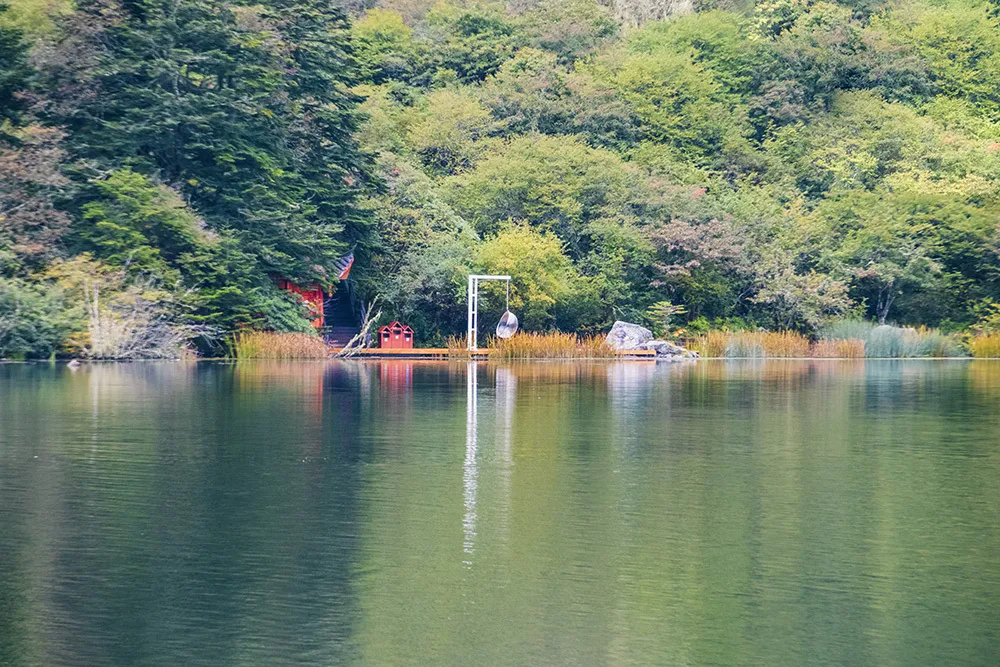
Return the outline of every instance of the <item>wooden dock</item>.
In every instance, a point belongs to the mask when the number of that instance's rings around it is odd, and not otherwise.
[[[353,357],[360,358],[451,359],[458,360],[473,358],[474,359],[487,359],[491,350],[481,349],[474,352],[461,351],[453,356],[447,348],[422,348],[400,349],[367,348],[356,353]],[[655,357],[655,350],[622,350],[615,352],[616,357],[623,359],[651,359]],[[339,352],[340,348],[331,348],[331,353]],[[568,358],[564,360],[583,360]]]

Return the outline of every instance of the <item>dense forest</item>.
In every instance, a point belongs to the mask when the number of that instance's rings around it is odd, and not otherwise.
[[[361,303],[378,297],[384,313],[414,326],[421,341],[434,343],[465,329],[465,277],[469,270],[512,274],[511,306],[527,329],[602,332],[618,319],[654,324],[667,315],[691,333],[720,327],[790,329],[810,334],[832,321],[849,318],[963,329],[997,312],[1000,290],[1000,5],[976,0],[854,0],[838,3],[797,0],[514,0],[510,2],[387,0],[341,4],[326,0],[211,1],[200,0],[13,0],[0,14],[0,356],[40,356],[83,348],[100,357],[95,332],[144,324],[156,344],[194,341],[205,350],[235,328],[310,331],[304,303],[277,288],[276,277],[343,290],[332,270],[337,258],[354,249],[353,292]]]

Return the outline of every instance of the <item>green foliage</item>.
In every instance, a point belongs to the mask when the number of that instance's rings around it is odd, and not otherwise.
[[[569,247],[575,258],[583,251],[587,223],[598,218],[604,210],[626,208],[639,182],[638,175],[614,153],[589,147],[575,137],[521,136],[502,145],[485,157],[469,172],[445,180],[446,194],[457,211],[472,221],[481,234],[493,233],[507,220],[524,221],[532,226],[555,232]]]
[[[978,316],[976,323],[969,328],[978,333],[990,335],[1000,333],[1000,303],[991,300],[987,300],[982,303],[977,305],[972,311]]]
[[[548,328],[556,324],[556,310],[558,305],[571,297],[577,287],[578,275],[564,251],[562,242],[551,232],[542,233],[525,226],[511,225],[502,228],[497,235],[487,240],[480,247],[475,259],[485,273],[510,275],[512,279],[510,298],[510,309],[516,313],[527,330]],[[489,293],[493,293],[492,303],[500,303],[500,289],[491,284],[481,287],[484,302],[490,300]]]
[[[967,100],[976,106],[978,112],[995,122],[1000,120],[1000,21],[995,10],[987,3],[958,0],[941,5],[916,3],[887,16],[885,23],[894,40],[905,44],[926,63],[936,87],[946,96]]]
[[[73,313],[68,310],[62,292],[59,288],[44,284],[32,284],[20,279],[11,279],[0,277],[0,358],[45,358],[54,354],[62,345],[73,328]]]
[[[343,12],[330,0],[280,0],[261,6],[217,8],[197,0],[151,1],[138,6],[126,5],[123,19],[103,28],[93,95],[74,101],[74,110],[59,119],[69,128],[68,142],[75,156],[109,168],[125,164],[138,172],[176,183],[210,228],[233,236],[262,270],[302,281],[329,280],[328,265],[352,243],[367,236],[367,219],[352,202],[368,186],[368,165],[353,140],[355,98],[345,87],[355,74]],[[100,4],[78,10],[99,21]]]
[[[686,314],[686,310],[684,306],[672,304],[670,301],[658,301],[647,308],[648,321],[654,326],[654,333],[657,337],[670,335],[675,316]]]
[[[176,267],[200,245],[212,242],[202,229],[202,224],[176,193],[165,186],[155,184],[146,176],[126,169],[112,173],[108,178],[95,183],[97,198],[83,206],[79,234],[83,248],[107,263],[116,266],[128,266],[130,271],[151,274],[167,279],[177,279]]]
[[[25,104],[17,98],[16,93],[23,88],[30,72],[27,63],[27,52],[28,46],[25,40],[23,28],[17,23],[7,20],[11,8],[4,2],[0,2],[0,141],[7,134],[5,124],[16,119]]]
[[[438,173],[451,174],[471,166],[476,158],[485,148],[485,144],[476,141],[485,137],[491,126],[489,111],[483,108],[475,97],[466,92],[452,89],[434,90],[427,96],[424,107],[417,118],[410,123],[408,129],[408,144],[428,168]]]
[[[814,238],[820,239],[820,266],[850,281],[857,300],[868,304],[870,314],[884,322],[896,304],[904,309],[900,316],[909,321],[939,322],[943,319],[961,317],[977,299],[985,297],[993,282],[994,262],[981,251],[990,245],[995,234],[1000,207],[994,198],[943,191],[939,185],[929,191],[901,181],[895,189],[872,192],[850,191],[828,198],[818,206],[813,216],[817,226]],[[917,297],[924,294],[935,294],[934,304],[927,303]]]
[[[12,27],[22,31],[29,37],[47,37],[55,32],[54,20],[65,16],[73,10],[73,0],[10,0],[7,11],[0,12],[0,26]]]
[[[533,46],[555,54],[561,62],[573,61],[591,53],[619,32],[619,25],[612,17],[608,7],[594,0],[541,0],[519,17],[519,23]]]

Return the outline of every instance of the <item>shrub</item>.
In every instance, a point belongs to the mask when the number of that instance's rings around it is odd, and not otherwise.
[[[765,351],[759,335],[752,332],[741,332],[728,335],[726,345],[722,356],[729,358],[765,358]]]
[[[24,280],[0,278],[0,357],[41,358],[51,356],[67,339],[72,328],[72,314],[66,310],[61,289],[28,283]]]
[[[330,355],[326,345],[320,337],[314,335],[299,333],[282,333],[255,331],[242,331],[235,333],[230,342],[230,356],[239,360],[258,359],[284,360],[305,359],[325,359]]]
[[[903,358],[964,356],[964,352],[958,338],[927,327],[910,328],[887,326],[877,326],[870,322],[855,320],[843,320],[829,325],[820,331],[822,341],[831,343],[854,340],[864,342],[864,356],[871,358]]]
[[[968,348],[974,358],[1000,358],[1000,333],[990,333],[988,334],[981,334],[974,337],[969,341]]]
[[[861,320],[844,319],[831,323],[819,330],[819,338],[822,340],[857,340],[866,341],[876,325],[870,322]]]
[[[191,354],[190,344],[197,338],[214,339],[217,333],[213,327],[185,322],[177,307],[168,294],[154,290],[152,283],[132,285],[118,292],[112,292],[112,298],[101,301],[100,287],[96,284],[87,288],[86,301],[88,343],[83,348],[83,355],[96,359],[178,359]]]
[[[937,330],[924,327],[918,329],[879,327],[873,329],[866,343],[866,356],[870,358],[903,358],[964,356],[961,346],[955,337],[944,334]]]

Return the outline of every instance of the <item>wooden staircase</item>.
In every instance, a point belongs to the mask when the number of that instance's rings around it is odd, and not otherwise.
[[[350,340],[360,332],[360,325],[351,303],[347,289],[340,289],[331,297],[327,300],[324,306],[324,317],[326,326],[324,330],[324,337],[328,346],[338,348],[345,346]]]

